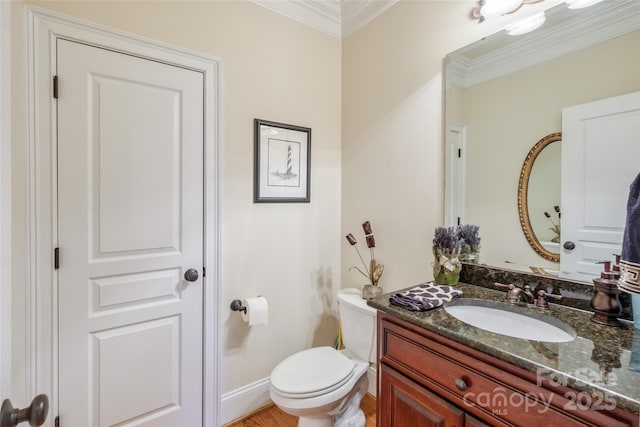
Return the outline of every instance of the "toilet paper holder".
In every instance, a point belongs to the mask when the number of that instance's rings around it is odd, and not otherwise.
[[[230,305],[231,310],[236,311],[241,311],[246,314],[247,312],[247,308],[242,305],[242,301],[238,299],[236,299],[232,301]]]

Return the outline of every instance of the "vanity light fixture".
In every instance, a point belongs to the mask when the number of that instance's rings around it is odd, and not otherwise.
[[[525,4],[537,3],[545,0],[479,0],[478,5],[473,9],[472,16],[480,22],[483,22],[486,17],[495,17],[516,12],[519,9]],[[591,2],[595,0],[587,0]]]
[[[525,34],[535,30],[541,26],[546,21],[546,17],[544,12],[539,12],[529,17],[516,22],[505,27],[506,34],[514,36]]]
[[[511,13],[517,10],[522,6],[523,2],[522,0],[485,0],[483,5],[480,8],[480,14],[485,17],[493,17],[500,16],[506,14]]]
[[[602,1],[603,0],[565,0],[565,3],[567,3],[569,9],[579,9],[588,7],[596,4]]]

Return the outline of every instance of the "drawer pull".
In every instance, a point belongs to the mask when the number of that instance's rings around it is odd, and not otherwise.
[[[459,378],[455,380],[455,384],[458,390],[463,391],[464,391],[467,389],[467,385],[465,381],[463,379]]]

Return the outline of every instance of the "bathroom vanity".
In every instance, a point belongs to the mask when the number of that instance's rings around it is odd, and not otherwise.
[[[378,426],[394,426],[638,426],[640,418],[640,373],[628,370],[634,339],[634,330],[630,324],[615,328],[595,324],[589,320],[591,313],[551,304],[551,311],[542,314],[531,307],[533,316],[551,316],[574,329],[577,336],[571,341],[553,343],[514,338],[486,331],[464,323],[450,315],[441,307],[427,312],[415,313],[389,304],[388,297],[383,295],[368,303],[378,311]],[[488,301],[504,301],[505,292],[460,283],[463,298]],[[640,343],[636,342],[636,352],[640,352]]]

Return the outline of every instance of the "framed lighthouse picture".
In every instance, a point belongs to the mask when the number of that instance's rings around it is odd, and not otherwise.
[[[254,186],[254,203],[310,202],[310,165],[311,129],[304,127],[273,122],[259,119],[255,119]]]

